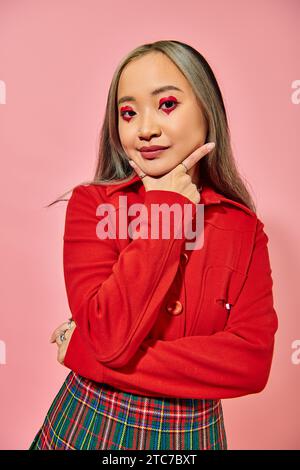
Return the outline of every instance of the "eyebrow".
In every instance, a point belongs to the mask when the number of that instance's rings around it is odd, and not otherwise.
[[[184,93],[181,89],[173,85],[167,85],[163,86],[153,90],[151,93],[152,96],[158,95],[160,93],[171,90],[175,90]],[[124,96],[118,100],[118,105],[126,101],[131,101],[135,102],[137,100],[132,96]]]

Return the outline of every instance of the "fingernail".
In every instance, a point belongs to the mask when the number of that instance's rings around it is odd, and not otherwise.
[[[131,166],[134,167],[134,162],[131,160],[128,161]]]
[[[215,147],[215,143],[213,142],[211,142],[207,144],[207,148],[209,151],[213,149]]]

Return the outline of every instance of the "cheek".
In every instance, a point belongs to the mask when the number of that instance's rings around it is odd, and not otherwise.
[[[201,136],[206,134],[206,125],[204,116],[202,112],[194,105],[192,106],[187,106],[184,110],[184,112],[181,117],[182,129],[190,136],[200,135]]]
[[[134,146],[135,142],[135,140],[134,133],[130,130],[121,124],[118,127],[119,134],[120,140],[123,146],[130,147]]]
[[[126,136],[125,130],[124,129],[122,125],[122,124],[119,123],[118,126],[118,130],[120,141],[123,142],[125,140]]]
[[[184,129],[184,139],[186,149],[191,152],[197,148],[204,144],[206,136],[206,130],[202,120],[199,116],[194,114],[193,118],[187,119],[186,121],[188,125],[185,124]]]
[[[127,150],[129,146],[128,136],[124,133],[125,132],[119,131],[119,136],[122,148],[127,154]]]

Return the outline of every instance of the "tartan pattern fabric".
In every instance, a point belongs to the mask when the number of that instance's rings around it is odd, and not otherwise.
[[[43,424],[33,440],[29,450],[103,450],[107,449],[128,450],[168,450],[227,450],[227,445],[221,400],[215,400],[180,398],[163,398],[140,396],[122,391],[103,383],[94,382],[71,371],[66,378],[47,413]]]

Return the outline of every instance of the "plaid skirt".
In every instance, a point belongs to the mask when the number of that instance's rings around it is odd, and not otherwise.
[[[107,384],[95,382],[81,376],[71,370],[47,412],[45,419],[28,450],[104,450],[109,449],[130,450],[227,450],[227,444],[223,418],[221,400],[178,398],[166,398],[139,396],[119,390]]]

